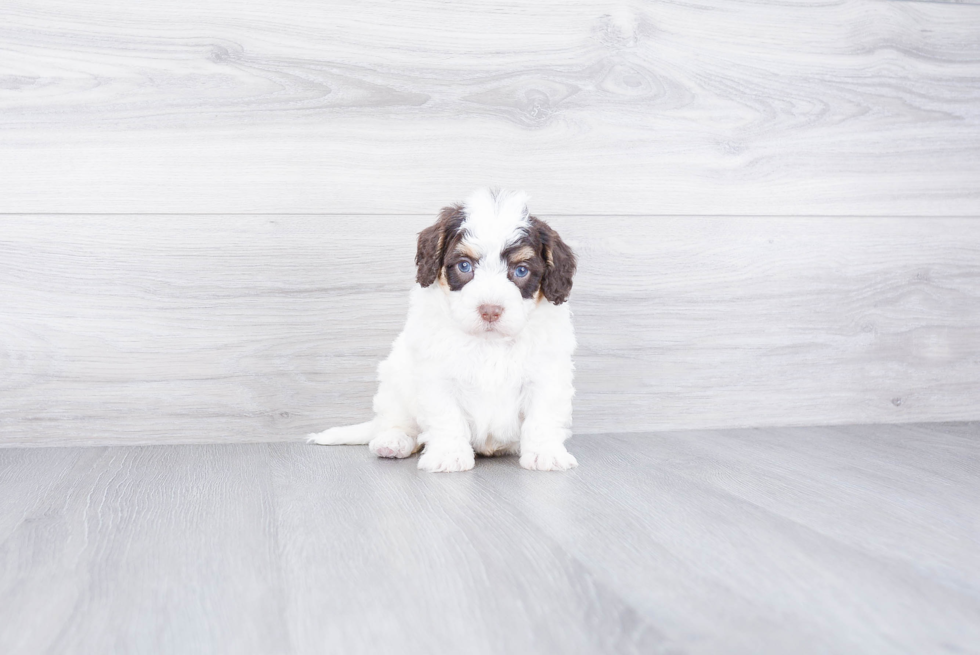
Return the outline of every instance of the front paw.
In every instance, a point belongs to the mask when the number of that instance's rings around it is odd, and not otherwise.
[[[415,439],[409,436],[402,431],[397,429],[390,429],[383,432],[369,442],[369,450],[378,457],[385,458],[405,458],[412,454],[416,449],[416,443]]]
[[[475,463],[475,457],[473,449],[467,444],[462,444],[458,446],[434,446],[428,443],[418,461],[418,469],[430,472],[451,472],[466,471],[472,469]]]
[[[578,464],[575,458],[560,444],[553,445],[522,448],[522,452],[519,462],[522,467],[529,470],[548,471],[563,471],[576,467]]]

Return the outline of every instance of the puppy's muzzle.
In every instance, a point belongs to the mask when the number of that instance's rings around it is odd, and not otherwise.
[[[490,324],[497,322],[500,318],[504,310],[503,306],[495,305],[488,305],[480,305],[478,309],[480,315],[484,321]]]

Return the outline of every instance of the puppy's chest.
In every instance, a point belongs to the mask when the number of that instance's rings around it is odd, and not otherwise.
[[[496,347],[486,347],[472,350],[454,361],[451,367],[450,375],[461,389],[470,390],[479,393],[493,393],[497,391],[520,389],[526,374],[525,359],[519,347],[493,344]]]
[[[496,423],[517,421],[521,410],[521,403],[526,376],[526,363],[520,349],[515,347],[496,347],[475,351],[465,360],[458,360],[453,368],[452,375],[460,403],[469,415],[478,422]]]

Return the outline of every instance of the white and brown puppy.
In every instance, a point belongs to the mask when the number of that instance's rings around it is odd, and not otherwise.
[[[566,470],[578,464],[562,443],[571,435],[574,335],[567,300],[576,266],[574,253],[547,224],[528,214],[525,193],[481,189],[470,196],[464,204],[443,209],[437,222],[419,234],[416,258],[418,284],[412,289],[406,325],[378,370],[379,387],[373,402],[375,418],[367,423],[330,429],[309,436],[309,441],[320,444],[367,444],[378,457],[405,458],[425,446],[417,467],[427,471],[463,471],[474,467],[474,451],[484,455],[519,453],[521,467],[537,470]]]

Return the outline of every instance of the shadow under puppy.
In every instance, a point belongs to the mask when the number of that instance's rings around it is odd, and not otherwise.
[[[334,428],[308,436],[316,444],[366,444],[379,457],[405,458],[425,446],[417,467],[427,471],[464,471],[474,467],[474,451],[483,455],[519,453],[521,467],[536,470],[566,470],[578,464],[562,443],[570,436],[573,391],[573,354],[576,344],[567,301],[576,267],[574,254],[551,227],[528,213],[525,193],[489,190],[475,191],[464,204],[443,208],[436,223],[419,233],[416,258],[417,274],[405,328],[395,340],[390,355],[378,367],[379,388],[372,402],[376,418],[364,424]]]

